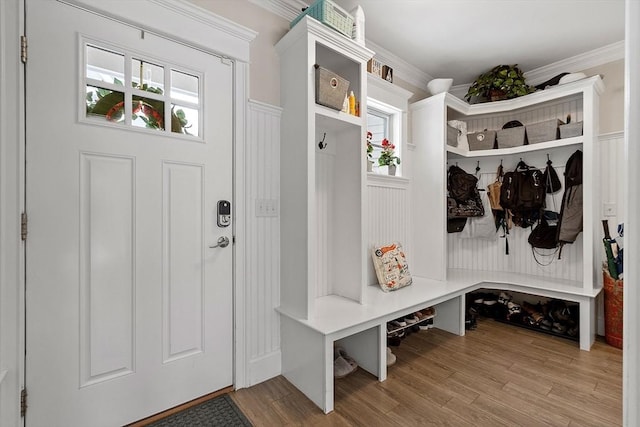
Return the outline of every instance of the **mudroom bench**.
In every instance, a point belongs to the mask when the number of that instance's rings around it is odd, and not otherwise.
[[[376,286],[367,286],[362,304],[337,295],[329,295],[315,299],[315,311],[306,319],[299,318],[281,307],[277,309],[281,316],[282,374],[327,414],[334,410],[334,376],[333,371],[334,343],[338,343],[358,362],[359,367],[371,373],[381,381],[385,380],[387,375],[386,358],[387,322],[430,306],[436,306],[437,316],[433,319],[435,327],[460,336],[465,335],[465,295],[478,289],[490,289],[520,292],[575,302],[580,305],[580,349],[589,350],[595,339],[595,299],[601,289],[586,294],[577,282],[500,272],[461,270],[449,270],[446,282],[413,276],[413,285],[386,294]]]

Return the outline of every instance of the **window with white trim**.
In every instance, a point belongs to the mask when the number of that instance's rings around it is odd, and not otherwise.
[[[384,139],[387,139],[390,143],[394,145],[394,155],[402,160],[400,133],[400,129],[401,111],[393,107],[369,98],[367,109],[367,132],[371,132],[371,144],[374,149],[370,152],[369,160],[373,162],[372,173],[387,174],[388,166],[380,166],[378,162],[383,149],[382,145]],[[402,175],[397,172],[396,175]]]
[[[201,138],[203,134],[199,118],[202,117],[201,78],[197,73],[179,69],[175,66],[128,52],[124,49],[102,46],[96,43],[87,42],[83,44],[84,52],[84,78],[86,118],[103,124],[128,126],[147,129],[155,131]]]

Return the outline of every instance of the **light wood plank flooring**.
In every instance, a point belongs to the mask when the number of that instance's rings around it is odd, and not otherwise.
[[[434,329],[411,334],[392,350],[397,356],[397,363],[388,369],[388,380],[380,382],[373,376],[360,369],[348,377],[335,381],[335,411],[326,415],[282,376],[231,394],[233,399],[255,426],[307,425],[320,426],[401,426],[424,425],[479,426],[618,426],[622,421],[622,352],[599,339],[590,352],[579,351],[578,343],[481,318],[477,330],[469,331],[464,338]]]

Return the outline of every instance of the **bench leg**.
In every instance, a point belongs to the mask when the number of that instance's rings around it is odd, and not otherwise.
[[[464,295],[462,295],[441,303],[436,306],[437,314],[434,320],[434,327],[441,329],[456,335],[463,336],[465,335],[465,302]]]
[[[580,349],[583,350],[589,351],[595,341],[596,331],[595,298],[587,297],[579,302],[579,318]]]
[[[321,334],[285,316],[281,316],[281,337],[282,375],[327,414],[334,410],[333,355],[333,343]]]

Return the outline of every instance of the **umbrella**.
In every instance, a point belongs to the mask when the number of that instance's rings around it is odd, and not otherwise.
[[[611,276],[614,280],[618,280],[618,273],[615,258],[613,254],[612,244],[615,244],[615,240],[611,238],[608,224],[608,220],[602,220],[604,235],[603,242],[607,259],[607,264],[608,270]]]

